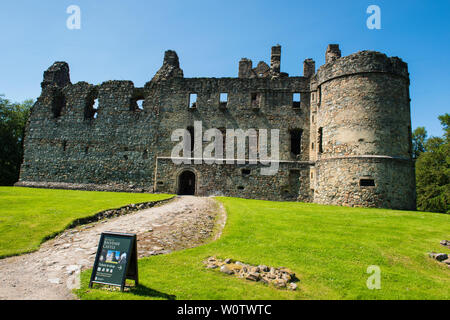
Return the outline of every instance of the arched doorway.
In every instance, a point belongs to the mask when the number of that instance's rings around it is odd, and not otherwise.
[[[192,171],[184,171],[179,175],[178,188],[178,195],[195,195],[195,186],[196,182],[195,175]]]

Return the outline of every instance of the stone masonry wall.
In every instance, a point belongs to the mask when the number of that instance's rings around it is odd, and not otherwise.
[[[329,203],[354,206],[371,206],[404,209],[415,209],[415,188],[411,154],[411,133],[409,87],[409,79],[406,65],[397,58],[391,58],[379,53],[366,51],[336,60],[321,67],[317,74],[318,97],[315,128],[318,147],[316,151],[316,163],[317,179],[314,201],[320,203]],[[360,186],[360,179],[369,179],[374,186]]]
[[[26,129],[24,159],[21,169],[19,185],[83,185],[93,188],[178,193],[180,174],[186,170],[194,172],[196,181],[196,195],[219,195],[276,200],[296,200],[354,206],[370,206],[414,209],[415,203],[414,173],[411,160],[411,134],[409,88],[409,76],[406,63],[378,52],[364,51],[343,58],[338,45],[330,45],[327,50],[326,63],[316,73],[314,59],[305,59],[303,67],[304,77],[292,77],[281,71],[281,46],[274,46],[271,51],[270,65],[260,61],[254,69],[251,59],[244,58],[240,61],[238,78],[185,78],[175,51],[166,51],[162,67],[144,87],[138,88],[130,81],[107,81],[97,86],[84,82],[71,84],[68,63],[57,62],[45,71],[41,95],[33,107]],[[214,127],[224,132],[228,129],[278,129],[280,134],[279,172],[273,176],[260,176],[261,164],[175,165],[170,158],[175,142],[170,141],[173,130],[193,127],[200,121],[203,132]],[[302,132],[298,155],[291,152],[291,133]],[[375,186],[361,188],[359,184],[361,177],[375,180]],[[194,145],[194,152],[203,149],[209,142]],[[293,98],[299,92],[301,96],[300,103],[294,103]],[[194,93],[198,100],[191,107],[190,98]],[[226,94],[228,101],[221,101],[221,94]],[[242,169],[250,169],[250,174],[243,174]]]

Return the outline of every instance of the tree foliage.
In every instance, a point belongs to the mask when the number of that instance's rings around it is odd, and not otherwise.
[[[416,177],[417,199],[418,210],[450,213],[450,147],[450,115],[446,114],[439,117],[445,133],[443,137],[431,137],[424,141],[424,150],[418,157],[416,163]],[[413,132],[416,132],[418,128]]]
[[[412,136],[412,153],[413,159],[417,159],[420,155],[421,153],[425,151],[425,143],[427,136],[427,132],[425,128],[426,127],[418,127],[413,131]]]
[[[25,127],[33,102],[32,100],[27,100],[22,103],[12,103],[8,100],[0,96],[0,185],[12,185],[18,180],[19,176],[20,167],[23,155],[23,142]]]

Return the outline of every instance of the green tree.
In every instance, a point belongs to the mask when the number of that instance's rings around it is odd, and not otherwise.
[[[27,100],[22,103],[12,103],[8,100],[0,96],[0,185],[12,185],[18,180],[19,176],[20,167],[23,155],[23,144],[24,132],[26,124],[33,102],[32,100]]]
[[[445,131],[444,137],[432,137],[426,140],[424,147],[425,150],[419,156],[416,162],[416,177],[417,199],[418,210],[450,213],[450,131],[450,115],[446,114],[438,117]]]
[[[413,131],[412,136],[412,146],[413,150],[412,151],[412,155],[413,159],[417,159],[421,153],[425,151],[425,143],[427,136],[427,132],[425,128],[426,127],[418,127]]]
[[[450,114],[446,113],[446,114],[439,116],[438,119],[440,120],[444,130],[445,131],[444,136],[448,142],[450,138]]]

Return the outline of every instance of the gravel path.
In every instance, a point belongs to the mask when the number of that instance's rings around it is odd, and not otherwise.
[[[69,289],[76,285],[80,270],[92,268],[100,235],[103,231],[111,231],[131,233],[136,233],[138,241],[138,253],[139,257],[168,253],[172,251],[197,246],[212,238],[215,221],[219,228],[215,233],[214,238],[218,237],[225,223],[226,216],[223,207],[212,198],[207,198],[188,196],[176,198],[165,204],[126,215],[105,220],[67,230],[55,238],[42,244],[39,250],[32,253],[0,260],[0,299],[51,299],[76,299]]]

